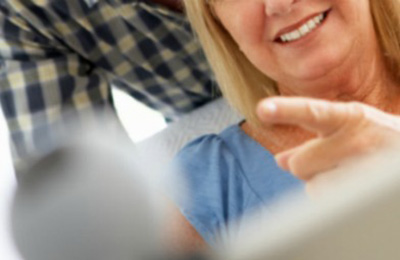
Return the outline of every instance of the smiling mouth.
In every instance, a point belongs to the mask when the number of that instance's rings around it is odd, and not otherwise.
[[[330,11],[331,10],[328,10],[320,14],[314,16],[307,20],[295,29],[290,31],[286,33],[283,33],[279,35],[275,38],[274,42],[279,43],[288,43],[293,42],[299,40],[313,31],[320,27],[326,19]]]

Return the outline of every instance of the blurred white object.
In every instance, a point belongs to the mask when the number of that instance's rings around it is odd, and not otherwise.
[[[375,260],[379,259],[392,260],[400,259],[400,162],[399,157],[400,145],[396,144],[393,150],[382,151],[382,153],[372,154],[358,161],[352,161],[342,167],[327,173],[327,175],[345,177],[338,181],[326,186],[326,191],[321,198],[304,201],[298,201],[294,198],[287,198],[286,205],[277,205],[277,211],[267,216],[262,212],[250,219],[247,228],[238,239],[227,246],[218,258],[225,260],[279,260],[283,259],[288,260],[354,260],[358,259],[367,260]]]

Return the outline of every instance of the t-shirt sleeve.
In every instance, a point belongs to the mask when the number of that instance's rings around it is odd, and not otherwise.
[[[175,190],[174,198],[182,213],[208,244],[212,246],[223,241],[231,236],[228,226],[229,222],[235,219],[242,214],[248,202],[257,199],[243,177],[241,165],[224,141],[218,135],[207,135],[196,140],[190,143],[179,152],[175,161],[178,171],[180,181],[185,188]]]

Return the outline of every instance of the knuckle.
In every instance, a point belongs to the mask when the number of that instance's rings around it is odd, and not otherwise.
[[[366,119],[367,117],[367,113],[365,105],[362,104],[358,102],[351,102],[347,104],[347,108],[346,110],[349,115],[349,118],[352,118],[352,120],[360,120],[362,121]]]
[[[311,120],[313,120],[315,122],[321,122],[327,119],[329,112],[330,107],[328,103],[326,102],[324,102],[320,101],[322,102],[308,103],[307,104],[307,110],[308,112],[311,116]]]
[[[338,104],[337,108],[341,111],[342,115],[340,118],[341,118],[341,125],[344,126],[348,126],[342,129],[349,131],[349,129],[359,128],[359,127],[363,126],[365,127],[369,121],[368,118],[368,113],[366,106],[358,102],[350,102],[348,103],[344,103]]]

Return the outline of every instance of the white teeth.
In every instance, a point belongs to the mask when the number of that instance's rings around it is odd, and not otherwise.
[[[311,20],[307,22],[307,25],[311,31],[313,29],[317,26],[316,24],[313,20]]]
[[[297,30],[291,33],[291,39],[295,40],[300,38],[301,36],[300,32]]]
[[[319,25],[321,24],[324,19],[324,16],[325,15],[321,14],[311,19],[304,24],[298,29],[280,36],[280,40],[283,42],[288,42],[296,40],[306,35],[312,31]]]
[[[306,35],[309,31],[310,33],[310,30],[307,24],[303,24],[305,25],[301,26],[299,30],[302,35]]]

